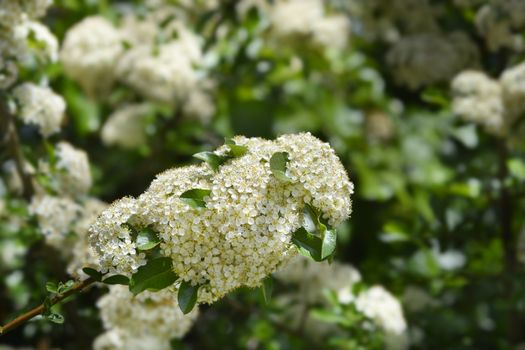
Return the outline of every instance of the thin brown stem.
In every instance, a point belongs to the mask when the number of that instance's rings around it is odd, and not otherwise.
[[[5,325],[0,328],[0,336],[20,326],[35,317],[41,314],[46,310],[44,304],[42,304],[19,316]],[[91,277],[83,281],[79,281],[74,284],[73,287],[64,293],[58,294],[51,298],[50,303],[50,307],[62,301],[68,297],[74,294],[82,292],[86,288],[96,281]]]
[[[22,151],[16,128],[15,119],[11,112],[9,110],[4,94],[0,92],[0,109],[1,129],[3,137],[3,142],[7,147],[9,153],[15,163],[16,170],[22,182],[23,189],[22,190],[22,194],[25,199],[29,201],[35,192],[34,184],[31,175],[26,171],[25,160]]]
[[[499,199],[498,203],[502,245],[504,249],[504,265],[505,269],[504,282],[504,291],[506,300],[512,300],[514,291],[513,282],[513,276],[517,266],[515,238],[512,231],[513,213],[513,203],[514,199],[512,193],[506,186],[505,181],[509,174],[507,163],[508,157],[508,149],[505,140],[501,139],[499,143],[499,163],[498,176],[500,183]],[[518,341],[521,337],[521,318],[515,307],[509,306],[506,317],[507,327],[507,338],[510,344]]]

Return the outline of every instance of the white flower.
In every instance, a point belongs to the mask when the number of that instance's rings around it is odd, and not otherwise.
[[[55,62],[58,57],[58,43],[57,39],[45,25],[35,21],[24,21],[15,28],[15,34],[18,40],[23,40],[28,42],[28,51],[32,51],[38,54],[38,55],[51,62]]]
[[[113,329],[98,336],[93,343],[93,350],[149,350],[153,349],[158,350],[170,350],[171,348],[170,341],[151,336],[144,336],[138,337],[135,335],[119,329]]]
[[[123,51],[122,37],[118,30],[107,20],[99,16],[94,16],[86,18],[72,27],[66,34],[60,55],[66,73],[75,80],[84,88],[86,92],[92,95],[99,94],[106,92],[114,80],[114,73],[119,57]]]
[[[187,45],[181,41],[175,41],[161,45],[155,49],[153,47],[144,45],[135,47],[128,50],[122,58],[117,69],[117,73],[120,79],[138,91],[146,97],[158,101],[173,104],[187,97],[185,96],[196,87],[199,78],[193,67],[195,60],[189,55],[191,51],[187,52]]]
[[[402,349],[407,348],[408,344],[407,332],[407,328],[400,302],[391,294],[381,286],[374,286],[358,294],[355,304],[357,309],[376,322],[385,333],[385,341],[387,349]]]
[[[120,340],[125,344],[127,335],[136,339],[147,339],[154,340],[161,344],[175,338],[182,338],[189,330],[198,316],[198,308],[194,308],[189,314],[184,315],[179,308],[176,297],[173,292],[167,289],[156,292],[144,292],[136,296],[131,293],[126,286],[110,286],[110,292],[96,302],[105,328],[111,332],[115,331],[121,335]],[[129,349],[122,346],[118,346],[119,349]],[[142,347],[131,347],[135,348],[142,349]]]
[[[490,133],[499,134],[504,132],[504,126],[505,108],[502,99],[502,90],[500,84],[483,73],[475,71],[464,71],[457,75],[452,82],[452,91],[453,97],[452,108],[453,112],[463,118],[464,120],[480,124]]]
[[[81,208],[77,203],[66,197],[56,197],[48,195],[38,195],[33,197],[29,209],[30,213],[36,216],[40,228],[46,239],[46,243],[59,249],[63,249],[63,244],[66,239],[68,234],[72,232],[72,226],[81,213]]]
[[[257,287],[263,279],[296,254],[296,250],[291,243],[291,234],[302,225],[302,213],[305,203],[309,203],[319,210],[328,223],[334,227],[350,216],[353,186],[339,160],[329,145],[308,134],[282,136],[274,141],[253,138],[235,137],[235,142],[248,148],[248,152],[241,157],[229,160],[221,166],[218,172],[213,172],[207,164],[174,169],[162,173],[152,183],[149,189],[136,200],[128,198],[116,203],[102,214],[90,230],[90,241],[101,258],[103,267],[116,272],[128,274],[136,269],[144,261],[136,258],[135,247],[125,223],[140,227],[150,226],[158,233],[162,255],[172,258],[174,270],[181,279],[202,286],[199,290],[199,302],[212,302],[239,286]],[[289,152],[288,172],[293,183],[282,182],[271,173],[269,160],[275,152]],[[195,209],[180,199],[180,195],[188,189],[210,189],[205,209]],[[225,145],[218,150],[216,154],[224,154],[229,148]],[[125,241],[126,251],[120,248]]]
[[[136,148],[146,143],[147,137],[146,128],[148,119],[152,112],[150,104],[130,104],[120,108],[111,114],[105,123],[101,131],[101,138],[106,145],[116,145],[129,149]]]
[[[525,62],[522,63],[507,69],[503,72],[500,78],[500,82],[502,89],[505,106],[507,112],[508,120],[506,121],[509,126],[518,117],[525,111]]]
[[[25,83],[15,88],[13,94],[18,103],[19,107],[17,115],[21,119],[28,124],[34,124],[38,126],[41,134],[46,137],[59,131],[63,119],[66,106],[63,98],[53,92],[50,88],[29,83]]]
[[[91,186],[92,182],[88,157],[85,151],[75,148],[70,144],[66,142],[61,142],[56,145],[55,153],[57,158],[56,167],[59,172],[60,173],[56,175],[62,192],[74,196],[78,196],[87,193]]]

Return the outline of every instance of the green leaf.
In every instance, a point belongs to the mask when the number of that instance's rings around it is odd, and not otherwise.
[[[238,145],[231,139],[225,139],[225,144],[229,146],[230,150],[229,152],[229,156],[235,158],[240,157],[247,153],[248,149],[246,146]]]
[[[91,277],[96,281],[100,282],[102,278],[103,274],[100,272],[92,268],[88,267],[84,267],[82,270],[84,273]]]
[[[206,207],[206,203],[203,199],[211,194],[211,190],[203,189],[192,189],[187,191],[186,191],[180,195],[180,198],[187,204],[196,209],[200,208],[204,208]]]
[[[157,235],[153,229],[147,227],[138,232],[136,240],[136,245],[138,250],[149,250],[155,247],[160,244],[160,240]]]
[[[305,256],[311,258],[316,261],[322,261],[322,242],[320,238],[312,234],[309,233],[302,227],[293,233],[292,238],[292,243],[298,247],[300,253]]]
[[[103,280],[102,282],[106,284],[113,285],[129,285],[129,281],[130,281],[128,277],[123,275],[113,275]]]
[[[517,179],[523,181],[525,181],[525,162],[518,158],[508,159],[507,164],[508,168],[511,175]]]
[[[274,176],[279,180],[283,182],[293,182],[293,180],[286,174],[287,164],[289,160],[288,156],[289,156],[287,152],[275,152],[270,159],[270,168]]]
[[[59,282],[57,290],[57,293],[64,293],[68,291],[74,286],[75,282],[73,280],[69,280],[64,283],[60,282]]]
[[[200,152],[193,155],[196,158],[205,161],[216,173],[221,165],[227,160],[227,157],[221,156],[218,155],[212,152],[206,151],[208,152]]]
[[[45,316],[47,320],[57,324],[63,324],[64,322],[64,317],[60,314],[52,312]]]
[[[138,268],[137,272],[132,275],[129,284],[129,290],[135,295],[145,290],[154,291],[158,291],[171,285],[176,281],[178,277],[173,270],[171,258],[165,257],[160,257],[148,261],[147,264]]]
[[[57,293],[58,286],[53,282],[47,282],[46,285],[46,290],[51,293]]]
[[[199,286],[192,286],[190,282],[183,281],[180,286],[178,293],[178,303],[181,310],[184,314],[188,314],[193,309],[196,304]]]
[[[273,290],[273,279],[271,275],[269,276],[263,280],[261,288],[262,294],[264,299],[266,303],[269,303]]]
[[[335,229],[331,229],[333,230],[326,230],[324,233],[323,241],[322,242],[321,255],[321,259],[325,259],[332,255],[334,253],[336,246],[337,237],[337,233]]]
[[[318,233],[319,229],[318,229],[320,224],[319,220],[319,216],[314,208],[307,204],[306,204],[303,210],[303,226],[307,232],[312,233]]]

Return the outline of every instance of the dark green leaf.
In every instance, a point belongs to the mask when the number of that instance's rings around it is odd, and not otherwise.
[[[103,274],[100,272],[92,268],[88,267],[84,267],[82,270],[84,273],[91,277],[96,281],[101,281]]]
[[[181,310],[184,314],[188,314],[193,309],[196,304],[199,286],[192,286],[190,282],[183,281],[180,286],[178,293],[178,303]]]
[[[47,282],[46,285],[46,290],[51,293],[57,293],[57,285],[53,282]]]
[[[264,299],[266,303],[269,303],[273,290],[273,279],[271,275],[269,276],[263,280],[263,283],[261,287],[262,294]]]
[[[178,277],[173,270],[171,258],[166,257],[160,257],[148,261],[146,265],[141,266],[136,273],[132,275],[129,284],[129,290],[135,295],[145,290],[158,291],[171,285],[176,281]]]
[[[103,280],[102,282],[106,284],[113,285],[119,284],[120,285],[129,285],[129,278],[123,275],[113,275]]]
[[[205,161],[215,172],[218,171],[220,165],[222,165],[227,159],[227,157],[220,156],[212,152],[201,152],[193,155],[196,158]]]
[[[149,250],[157,246],[160,242],[160,240],[155,232],[150,228],[144,228],[138,232],[136,240],[136,245],[138,250]]]
[[[203,189],[192,189],[187,191],[186,191],[179,196],[182,200],[193,208],[204,208],[206,207],[206,203],[203,199],[211,194],[211,190]]]
[[[277,152],[272,155],[270,162],[270,168],[274,176],[279,180],[285,182],[293,182],[293,180],[286,174],[286,170],[287,164],[289,160],[287,152]]]
[[[320,238],[307,232],[303,227],[294,232],[292,238],[292,242],[299,248],[299,252],[303,255],[307,257],[311,258],[316,261],[322,261],[321,255],[322,249],[322,242]]]
[[[64,318],[61,314],[55,313],[52,312],[45,316],[47,320],[51,321],[51,322],[59,324],[63,324],[64,322]]]
[[[337,233],[335,229],[331,229],[333,230],[325,230],[324,235],[322,243],[321,255],[321,259],[325,259],[332,255],[335,250],[336,246],[337,237]]]

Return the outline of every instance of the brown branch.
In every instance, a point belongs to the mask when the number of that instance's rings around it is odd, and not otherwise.
[[[15,120],[7,105],[5,94],[0,92],[0,111],[1,127],[3,138],[3,143],[5,143],[9,152],[15,163],[17,173],[22,182],[23,187],[22,196],[28,201],[30,201],[35,192],[35,190],[31,175],[26,170],[25,164],[26,164],[21,148],[21,146],[16,129]]]
[[[33,309],[19,316],[5,325],[0,327],[0,336],[20,326],[35,317],[41,314],[45,311],[44,303]],[[68,297],[74,294],[82,292],[86,288],[96,281],[91,277],[83,281],[76,282],[69,290],[64,293],[58,294],[53,297],[50,301],[50,307],[62,301]]]
[[[504,252],[504,268],[505,272],[504,279],[504,296],[506,300],[512,300],[514,289],[513,276],[517,266],[515,238],[512,231],[513,211],[513,195],[505,185],[505,181],[509,174],[507,163],[508,157],[508,150],[505,139],[499,140],[498,169],[498,178],[500,182],[499,201],[498,203],[501,234],[501,238]],[[522,338],[521,331],[521,319],[519,314],[516,309],[511,306],[507,311],[506,317],[507,327],[507,338],[510,344],[515,342]]]

